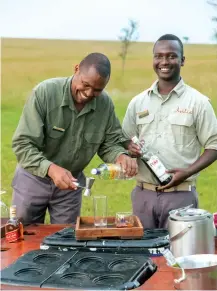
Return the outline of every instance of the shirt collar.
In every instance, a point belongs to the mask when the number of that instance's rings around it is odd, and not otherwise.
[[[175,92],[176,93],[178,97],[182,97],[180,96],[184,93],[186,86],[182,78],[181,78],[178,84],[172,89],[170,93],[173,92]],[[151,86],[148,90],[148,93],[149,97],[152,91],[155,94],[159,94],[158,89],[158,80],[156,80]]]
[[[76,110],[73,99],[71,92],[71,84],[73,77],[74,76],[72,76],[68,78],[64,87],[63,97],[62,100],[61,107],[64,106],[70,106],[68,107],[72,110]],[[85,112],[92,110],[90,109],[95,110],[96,108],[96,98],[90,101],[91,102],[86,103],[85,108]]]

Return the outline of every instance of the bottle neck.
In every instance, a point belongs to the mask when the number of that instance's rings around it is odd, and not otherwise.
[[[145,143],[144,143],[140,141],[139,140],[135,135],[132,139],[132,141],[140,147],[142,155],[142,157],[146,160],[150,159],[153,155],[153,153],[149,151],[149,150]]]
[[[150,159],[154,154],[150,152],[146,152],[142,154],[142,156],[146,161]]]
[[[16,217],[16,206],[11,206],[10,209],[10,217],[11,219],[15,219]]]

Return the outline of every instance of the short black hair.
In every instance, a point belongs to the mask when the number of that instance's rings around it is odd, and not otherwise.
[[[156,44],[158,41],[167,40],[174,40],[178,41],[179,44],[181,49],[181,53],[182,57],[184,54],[184,50],[182,41],[175,35],[171,34],[164,34],[166,35],[162,35],[155,43],[153,49],[153,51]]]
[[[96,70],[97,72],[101,77],[106,78],[110,76],[111,72],[111,65],[109,60],[108,57],[101,53],[96,52],[88,55],[81,61],[79,67],[81,70],[85,69],[89,69],[92,65]]]

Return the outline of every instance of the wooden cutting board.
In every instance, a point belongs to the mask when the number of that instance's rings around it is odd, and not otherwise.
[[[121,227],[123,228],[116,227],[115,221],[115,217],[108,217],[107,220],[107,227],[95,227],[94,224],[94,217],[78,217],[77,220],[75,230],[75,234],[76,240],[96,240],[102,238],[111,238],[132,239],[136,239],[143,237],[144,233],[144,230],[142,225],[138,217],[137,216],[133,216],[133,220],[134,222],[133,226],[129,227]]]

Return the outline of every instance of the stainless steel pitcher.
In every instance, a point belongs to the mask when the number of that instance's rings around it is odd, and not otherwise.
[[[168,227],[169,231],[170,241],[171,250],[174,256],[177,257],[192,255],[197,254],[215,254],[214,228],[213,216],[205,210],[186,207],[187,208],[183,208],[170,211],[169,216],[169,221]]]
[[[173,271],[174,279],[174,286],[176,290],[217,290],[217,255],[205,254],[198,255],[194,255],[176,258],[176,260],[182,268],[176,268],[172,267]]]

